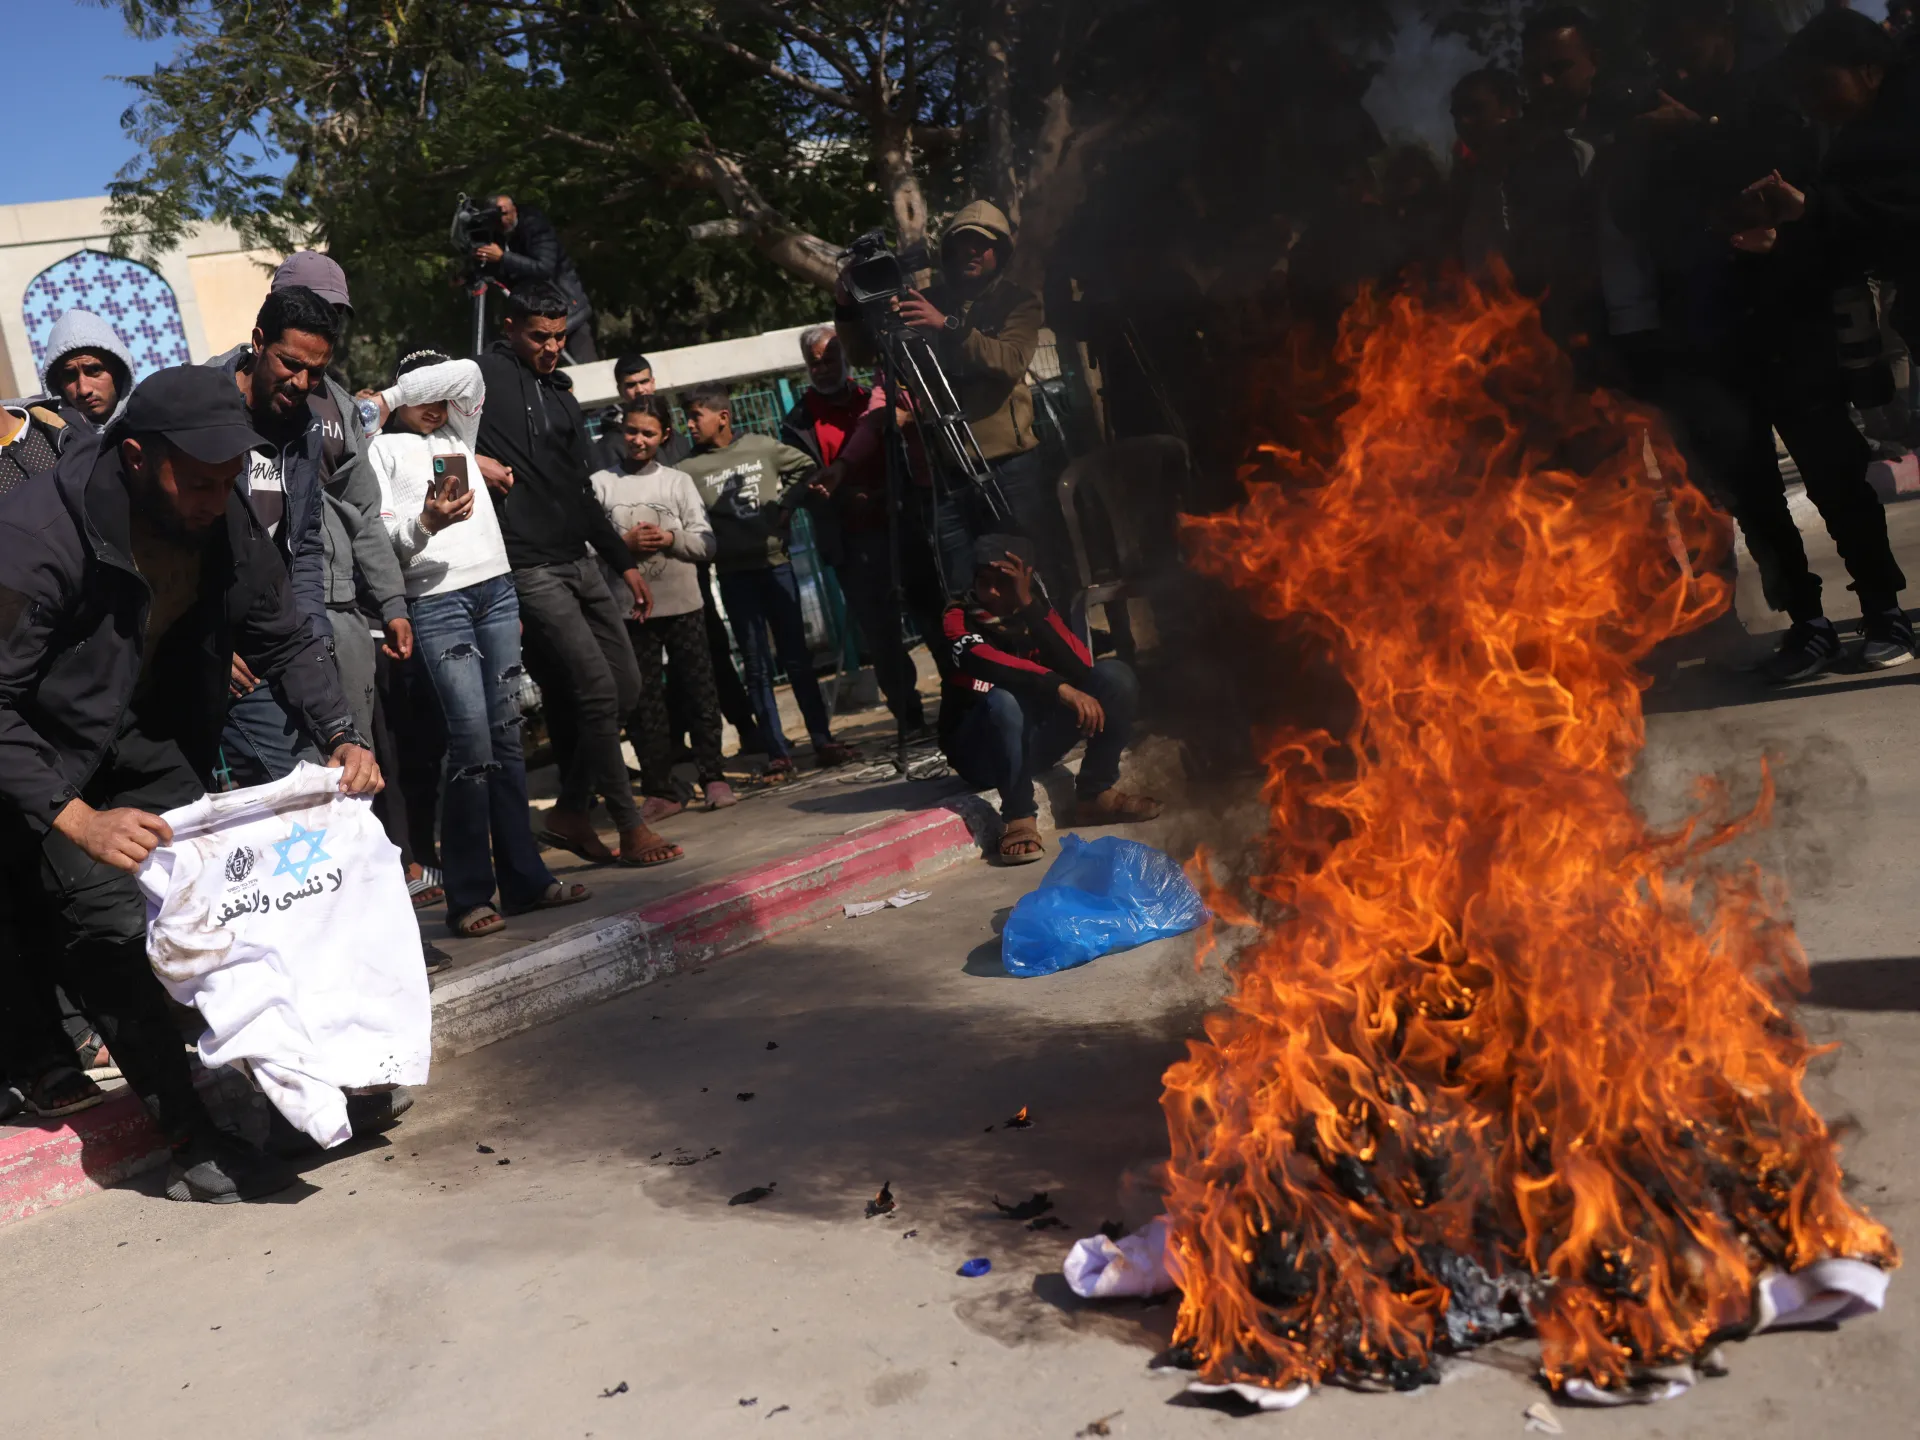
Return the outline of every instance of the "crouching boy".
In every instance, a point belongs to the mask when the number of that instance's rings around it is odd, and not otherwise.
[[[1138,685],[1130,668],[1112,658],[1096,663],[1049,602],[1035,576],[1033,546],[1026,538],[999,534],[974,541],[974,587],[945,611],[943,631],[954,661],[946,679],[939,725],[942,748],[955,771],[972,786],[999,790],[1004,829],[998,848],[1003,864],[1033,863],[1045,853],[1038,832],[1034,775],[1060,762],[1082,737],[1088,744],[1076,785],[1075,826],[1153,820],[1160,812],[1159,802],[1115,789],[1136,709]]]

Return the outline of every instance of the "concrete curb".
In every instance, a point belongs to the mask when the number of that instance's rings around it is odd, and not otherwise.
[[[765,864],[673,897],[573,926],[443,981],[433,990],[435,1059],[455,1057],[661,978],[812,923],[848,900],[868,897],[976,856],[997,818],[976,796],[962,796],[950,807],[910,813],[863,826],[827,844]],[[165,1163],[166,1150],[144,1106],[129,1092],[67,1120],[0,1134],[0,1226],[67,1203]]]

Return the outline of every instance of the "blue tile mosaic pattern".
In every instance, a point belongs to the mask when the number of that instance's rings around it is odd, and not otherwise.
[[[132,353],[136,381],[160,367],[190,363],[191,358],[175,297],[169,285],[158,273],[133,261],[85,249],[49,266],[30,282],[24,296],[24,318],[32,347],[36,376],[44,369],[46,343],[58,318],[73,308],[86,309],[106,318]]]

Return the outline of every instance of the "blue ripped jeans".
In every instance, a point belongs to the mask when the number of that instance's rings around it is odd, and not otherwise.
[[[517,692],[522,673],[519,606],[512,578],[503,575],[474,585],[411,601],[415,638],[445,715],[447,744],[442,790],[441,855],[450,924],[493,899],[497,875],[501,908],[511,913],[534,905],[555,881],[542,860],[531,831]]]

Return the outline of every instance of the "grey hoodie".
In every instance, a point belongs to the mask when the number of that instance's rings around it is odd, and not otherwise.
[[[131,392],[133,365],[131,354],[107,320],[91,312],[76,308],[67,312],[56,321],[48,340],[42,382],[48,394],[55,393],[49,377],[63,359],[78,351],[90,351],[105,357],[114,373],[117,398],[116,408],[105,422],[93,428],[101,432],[124,412]]]

